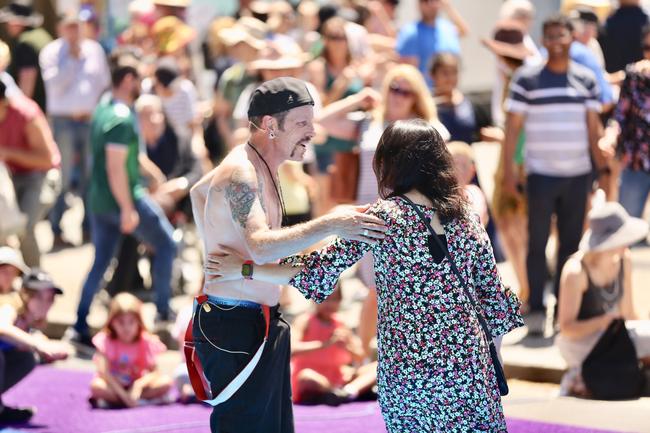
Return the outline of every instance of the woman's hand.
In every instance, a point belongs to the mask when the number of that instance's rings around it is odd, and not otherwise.
[[[216,281],[222,282],[243,279],[242,272],[242,266],[244,261],[235,251],[224,248],[224,252],[209,254],[204,267],[206,278],[209,282]]]

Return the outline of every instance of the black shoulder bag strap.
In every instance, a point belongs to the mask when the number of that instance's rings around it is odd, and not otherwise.
[[[489,345],[490,354],[494,368],[500,393],[503,396],[507,395],[509,391],[504,371],[501,363],[499,359],[493,336],[490,331],[488,325],[483,316],[482,309],[475,299],[473,295],[468,288],[462,275],[456,266],[447,248],[442,242],[431,226],[430,223],[421,210],[407,196],[400,195],[411,207],[418,215],[430,233],[434,240],[442,250],[447,258],[451,268],[457,277],[471,305],[472,309],[475,313]]]

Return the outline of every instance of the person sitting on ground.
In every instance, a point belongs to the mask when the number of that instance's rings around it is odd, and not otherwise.
[[[342,300],[342,292],[339,284],[331,296],[315,308],[315,312],[298,317],[292,327],[292,387],[295,403],[315,404],[322,403],[334,405],[353,400],[376,384],[376,362],[364,365],[358,368],[352,367],[353,363],[362,361],[364,357],[360,339],[343,323],[337,314]]]
[[[154,335],[150,334],[145,328],[142,315],[142,302],[129,293],[120,293],[112,300],[107,322],[103,330],[93,337],[93,343],[97,350],[94,360],[98,372],[90,384],[91,392],[90,403],[96,407],[134,407],[145,402],[164,402],[167,394],[172,385],[172,379],[158,371],[156,365],[156,356],[166,350],[166,346]]]
[[[466,195],[472,208],[479,216],[482,225],[486,228],[488,221],[488,209],[486,197],[480,187],[472,182],[476,175],[476,171],[473,151],[470,145],[464,142],[454,141],[447,144],[448,149],[452,156],[456,172],[456,177],[461,187],[464,188]]]
[[[28,422],[35,413],[35,408],[16,408],[2,405],[1,395],[21,381],[33,370],[37,363],[35,353],[43,362],[51,362],[67,358],[68,352],[63,346],[58,343],[51,341],[41,334],[30,334],[31,329],[43,327],[49,310],[53,304],[55,295],[64,293],[56,286],[48,274],[38,269],[34,269],[23,277],[23,285],[19,293],[14,296],[0,296],[0,426]]]
[[[582,238],[579,251],[569,258],[562,271],[558,311],[559,334],[556,339],[556,343],[569,368],[563,380],[561,389],[563,393],[584,396],[589,395],[581,376],[581,365],[614,319],[626,319],[625,323],[636,350],[638,358],[645,364],[646,368],[650,368],[650,320],[639,320],[634,308],[632,284],[632,264],[630,247],[648,235],[648,224],[641,219],[630,217],[619,203],[607,202],[593,208],[589,215],[589,229]],[[600,198],[604,203],[604,194],[599,190]]]
[[[12,293],[14,289],[14,283],[17,277],[21,276],[29,272],[29,268],[24,263],[19,253],[11,247],[0,247],[0,296],[8,294]],[[2,298],[0,297],[0,303]]]

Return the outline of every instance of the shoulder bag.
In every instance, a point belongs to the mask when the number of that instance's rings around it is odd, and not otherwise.
[[[429,231],[433,239],[443,250],[452,270],[459,280],[467,298],[470,303],[472,308],[476,314],[477,318],[484,333],[489,346],[490,355],[495,372],[496,377],[499,390],[501,396],[505,396],[509,393],[509,389],[503,368],[499,359],[493,336],[490,331],[488,325],[483,316],[482,309],[466,285],[465,280],[455,264],[446,246],[442,244],[438,236],[433,229],[423,213],[410,199],[405,196],[400,196],[405,200],[418,215]]]

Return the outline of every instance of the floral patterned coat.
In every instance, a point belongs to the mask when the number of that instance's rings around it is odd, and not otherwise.
[[[361,242],[338,239],[322,250],[308,255],[290,257],[284,262],[305,267],[289,282],[308,298],[321,303],[333,290],[341,272],[353,265],[369,250],[374,256],[378,301],[378,371],[379,403],[389,432],[507,432],[497,383],[486,340],[476,316],[446,258],[439,263],[434,262],[428,248],[428,230],[413,209],[400,197],[376,201],[369,211],[385,221],[388,229],[384,240],[373,246]],[[519,301],[509,289],[503,286],[487,235],[477,218],[467,217],[444,225],[450,255],[479,303],[493,336],[500,336],[523,324],[519,311]],[[425,215],[431,219],[434,209],[422,206]]]

